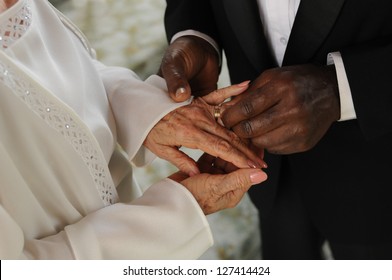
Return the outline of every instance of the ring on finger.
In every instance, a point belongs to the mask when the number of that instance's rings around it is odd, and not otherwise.
[[[222,105],[220,104],[216,106],[214,106],[214,117],[217,122],[218,120],[221,116],[221,107]]]

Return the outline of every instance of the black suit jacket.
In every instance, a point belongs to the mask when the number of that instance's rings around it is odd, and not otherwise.
[[[268,182],[252,189],[252,197],[259,207],[261,215],[266,214],[273,203],[278,184],[289,182],[298,186],[303,194],[304,201],[319,227],[328,235],[338,240],[345,234],[359,233],[358,240],[369,238],[390,241],[392,237],[391,223],[386,221],[392,221],[392,181],[389,175],[392,169],[392,88],[390,84],[392,77],[392,0],[301,0],[282,65],[292,65],[310,63],[325,64],[328,53],[337,51],[341,52],[350,86],[357,116],[357,120],[335,123],[316,147],[308,152],[281,157],[267,154],[266,159],[270,167],[267,171],[269,177]],[[226,54],[231,80],[235,83],[255,78],[268,68],[276,67],[265,39],[256,0],[167,0],[168,4],[165,17],[166,30],[169,39],[176,33],[183,30],[192,29],[203,32],[215,39]],[[379,229],[375,232],[369,233],[371,227]]]

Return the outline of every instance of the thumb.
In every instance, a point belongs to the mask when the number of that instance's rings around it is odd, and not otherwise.
[[[191,88],[188,82],[184,73],[181,69],[182,66],[176,65],[172,62],[172,63],[167,62],[163,62],[159,74],[160,76],[165,79],[167,86],[169,95],[174,101],[178,102],[182,102],[188,100],[191,96]]]
[[[171,80],[173,79],[168,78],[167,80],[166,78],[169,95],[172,99],[177,102],[183,102],[187,100],[191,97],[191,88],[189,84],[186,80],[182,79],[181,78],[173,82]]]
[[[223,180],[219,186],[220,198],[216,203],[217,207],[220,209],[231,208],[236,206],[240,201],[244,195],[249,189],[252,185],[260,183],[266,180],[268,175],[260,169],[239,169],[235,171],[226,175],[225,179]]]
[[[231,191],[236,191],[241,190],[245,192],[253,185],[263,182],[267,179],[267,174],[260,169],[252,168],[245,169],[239,169],[230,173],[225,176],[227,176],[224,181],[222,185],[223,185],[222,191],[228,192]]]
[[[172,164],[176,167],[181,171],[191,177],[195,175],[200,174],[199,168],[194,160],[183,152],[177,149],[169,147],[166,147],[165,152],[159,153],[157,153],[158,156],[163,159],[170,162]]]
[[[175,166],[181,171],[191,177],[200,174],[199,168],[198,167],[195,161],[190,157],[183,153],[179,152],[178,151],[178,156],[167,159]]]
[[[259,184],[260,183],[264,182],[268,177],[266,173],[260,169],[250,169],[249,173],[248,174],[250,181],[251,185]],[[247,170],[249,170],[248,168]]]
[[[191,96],[191,88],[188,81],[188,77],[183,60],[180,54],[182,53],[175,50],[175,46],[170,46],[166,51],[161,63],[158,75],[165,79],[170,97],[177,102],[182,102],[188,100]]]

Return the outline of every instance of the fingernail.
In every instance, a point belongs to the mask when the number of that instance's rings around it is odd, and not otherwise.
[[[248,160],[248,163],[249,167],[256,169],[256,168],[260,168],[261,166],[254,162],[250,160]]]
[[[246,81],[245,81],[239,84],[236,85],[239,87],[245,87],[249,85],[250,81],[250,80]]]
[[[262,168],[267,168],[268,166],[264,160],[258,158],[258,165]]]
[[[260,160],[257,161],[257,163],[253,161],[249,160],[248,159],[248,163],[249,167],[254,168],[268,168],[268,166],[264,161],[260,159]]]
[[[250,175],[250,179],[252,184],[255,184],[260,183],[266,180],[267,176],[263,171],[259,170],[254,170]]]
[[[176,97],[179,97],[183,95],[186,91],[187,90],[183,87],[179,87],[181,88],[178,88],[175,94]]]

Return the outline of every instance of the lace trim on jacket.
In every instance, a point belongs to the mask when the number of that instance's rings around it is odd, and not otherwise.
[[[6,20],[0,23],[0,44],[1,48],[5,49],[9,47],[16,41],[23,36],[31,24],[32,19],[32,15],[31,8],[27,2],[23,0],[23,4],[20,6],[19,10]]]

